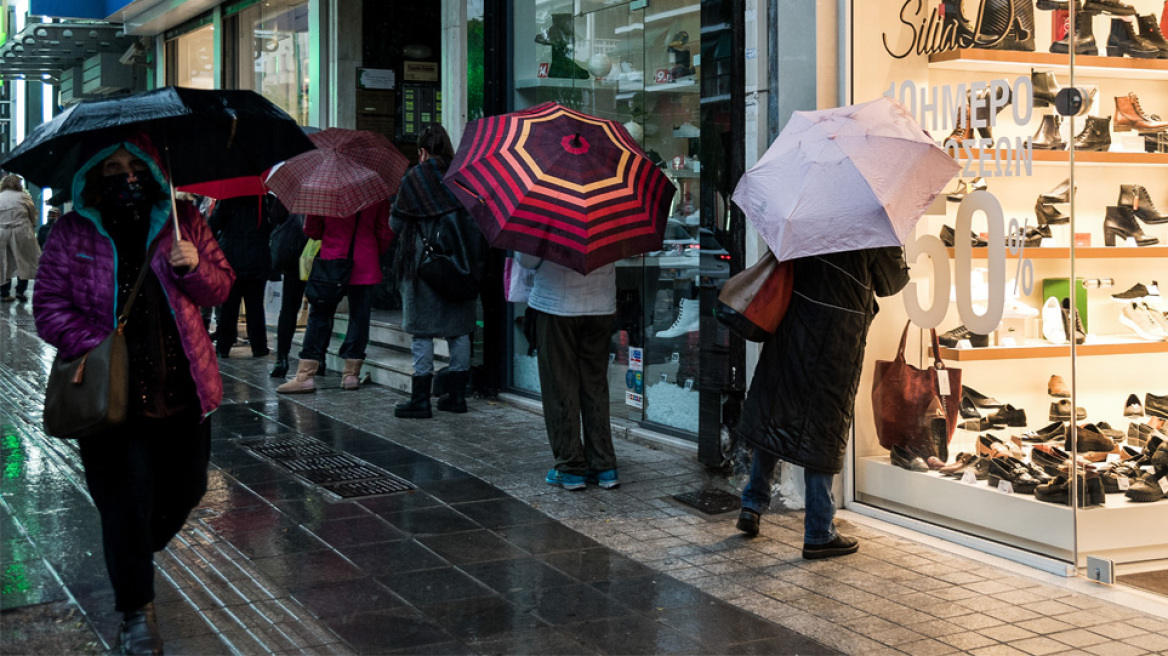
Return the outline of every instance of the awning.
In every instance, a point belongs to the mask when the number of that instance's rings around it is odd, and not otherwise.
[[[62,72],[82,64],[86,59],[100,53],[125,53],[138,38],[126,34],[122,25],[105,23],[69,22],[65,23],[30,23],[0,47],[0,81],[29,80],[59,83]]]

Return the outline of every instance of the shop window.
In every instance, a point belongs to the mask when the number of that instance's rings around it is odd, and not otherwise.
[[[304,125],[308,124],[309,101],[312,84],[310,73],[308,20],[308,4],[306,0],[265,0],[251,4],[240,3],[228,8],[225,22],[225,87],[255,90]]]

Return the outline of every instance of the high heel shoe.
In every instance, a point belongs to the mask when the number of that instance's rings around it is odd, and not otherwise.
[[[939,236],[944,245],[948,247],[955,247],[956,239],[954,228],[944,224],[941,230]],[[984,247],[989,246],[987,242],[979,237],[976,233],[970,232],[970,243],[972,247]]]
[[[1116,237],[1125,240],[1130,237],[1135,239],[1138,246],[1147,246],[1159,243],[1159,238],[1148,236],[1144,233],[1136,220],[1136,215],[1131,208],[1123,206],[1108,206],[1103,228],[1105,245],[1110,247],[1116,245]]]
[[[1168,216],[1157,210],[1147,190],[1141,185],[1129,185],[1125,184],[1121,186],[1117,205],[1128,208],[1143,222],[1149,224],[1157,224],[1168,223]]]
[[[970,183],[966,183],[963,179],[959,179],[957,185],[953,191],[948,193],[947,199],[952,202],[961,202],[971,191],[985,190],[988,188],[988,184],[984,178],[979,176],[973,179]]]
[[[1043,193],[1040,197],[1044,202],[1051,203],[1067,203],[1070,199],[1070,178],[1067,178],[1050,191]]]
[[[1040,226],[1065,224],[1070,222],[1069,216],[1063,214],[1056,208],[1052,205],[1043,202],[1040,196],[1036,203],[1035,210],[1037,219]]]

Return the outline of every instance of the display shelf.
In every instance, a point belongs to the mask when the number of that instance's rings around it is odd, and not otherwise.
[[[1146,153],[1075,151],[1075,164],[1111,164],[1134,165],[1150,165],[1161,166],[1168,165],[1168,153]],[[1050,163],[1069,164],[1069,152],[1064,150],[1042,150],[1036,149],[1031,151],[1034,163]],[[981,158],[981,149],[972,149],[968,152],[972,156],[967,158],[964,150],[958,150],[955,160],[975,162]],[[992,160],[986,163],[993,164]]]
[[[563,78],[552,78],[531,78],[516,80],[515,85],[516,89],[563,88],[596,89],[605,88],[614,89],[618,87],[619,82],[606,80]]]
[[[646,83],[644,90],[647,93],[673,93],[696,94],[700,93],[700,87],[698,83],[695,79],[685,79],[680,81],[656,83]]]
[[[663,168],[662,170],[666,175],[668,177],[678,179],[697,179],[701,177],[701,173],[690,169],[675,169]]]
[[[1036,358],[1067,358],[1070,354],[1070,345],[1056,345],[1037,340],[1031,340],[1017,346],[993,346],[980,348],[960,349],[941,347],[941,357],[947,360],[966,361],[1012,360]],[[1153,342],[1136,340],[1119,336],[1101,336],[1094,339],[1092,343],[1078,344],[1076,350],[1077,356],[1143,354],[1168,353],[1168,341]]]
[[[1131,258],[1168,258],[1168,246],[1124,247],[1080,247],[1075,249],[1075,258],[1086,259]],[[1007,248],[1006,253],[1006,258],[1018,258],[1019,256],[1030,259],[1069,259],[1071,249],[1063,247],[1029,247],[1012,254]],[[971,248],[973,259],[986,259],[988,255],[988,248],[984,247]],[[951,259],[955,256],[955,248],[951,247],[946,249]]]
[[[930,68],[963,71],[1003,71],[1029,75],[1031,67],[1054,68],[1069,74],[1070,59],[1069,55],[1040,52],[1026,52],[1006,50],[972,49],[957,49],[929,55]],[[1075,59],[1076,75],[1103,75],[1113,79],[1137,79],[1168,80],[1168,60],[1158,59],[1143,59],[1078,55]]]

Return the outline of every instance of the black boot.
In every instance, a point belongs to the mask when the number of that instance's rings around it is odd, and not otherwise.
[[[1066,148],[1066,144],[1062,137],[1059,129],[1061,124],[1061,116],[1057,115],[1044,115],[1038,131],[1031,142],[1034,149],[1049,150],[1062,150]]]
[[[1147,42],[1136,33],[1132,23],[1120,18],[1112,18],[1111,27],[1106,49],[1108,57],[1121,57],[1127,55],[1133,58],[1148,59],[1158,58],[1160,54],[1159,48]]]
[[[1098,55],[1098,47],[1092,29],[1092,20],[1096,14],[1088,11],[1076,12],[1076,24],[1074,30],[1069,30],[1063,40],[1052,43],[1049,49],[1051,53],[1068,54],[1069,50],[1073,46],[1076,55]]]
[[[136,611],[124,613],[120,631],[120,649],[117,653],[129,655],[144,655],[163,654],[163,644],[156,620],[152,601]]]
[[[270,373],[270,377],[275,378],[283,378],[287,375],[289,367],[288,358],[288,354],[277,354],[276,363]]]
[[[1117,205],[1130,208],[1139,219],[1148,224],[1155,224],[1168,223],[1168,216],[1157,210],[1147,190],[1141,185],[1134,185],[1122,184]]]
[[[1052,71],[1048,70],[1037,70],[1032,68],[1031,72],[1033,91],[1033,103],[1035,107],[1045,107],[1053,105],[1058,92],[1061,88]]]
[[[1104,241],[1106,246],[1115,246],[1117,237],[1121,240],[1125,240],[1130,237],[1134,238],[1138,246],[1149,246],[1159,243],[1158,238],[1145,235],[1136,219],[1134,212],[1130,208],[1122,206],[1107,206],[1104,227]]]
[[[422,376],[412,376],[411,401],[396,404],[394,412],[396,418],[431,418],[432,414],[430,397],[433,378],[433,373]]]
[[[1156,47],[1159,51],[1159,58],[1164,59],[1168,58],[1168,41],[1161,31],[1156,18],[1153,14],[1144,15],[1138,16],[1137,21],[1140,29],[1139,34],[1142,39],[1147,43]]]
[[[1110,117],[1102,117],[1088,116],[1083,129],[1075,138],[1074,142],[1076,150],[1106,152],[1110,147],[1111,143],[1110,122]]]
[[[436,405],[438,410],[447,412],[460,413],[467,413],[466,396],[466,390],[469,376],[467,371],[448,371],[450,392],[439,400]]]

